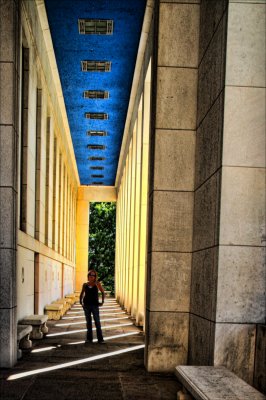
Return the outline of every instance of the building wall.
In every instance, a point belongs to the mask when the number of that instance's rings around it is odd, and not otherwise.
[[[42,8],[33,1],[3,1],[1,3],[1,109],[0,113],[1,135],[0,147],[1,151],[1,292],[0,296],[1,312],[0,344],[1,348],[0,367],[11,367],[16,361],[17,351],[16,332],[17,322],[28,314],[43,314],[45,305],[75,290],[75,257],[76,197],[79,183],[71,140],[59,90],[51,57],[49,38]]]
[[[16,284],[16,269],[17,225],[17,168],[18,164],[17,155],[19,130],[18,121],[18,105],[20,58],[20,10],[18,1],[1,1],[0,6],[0,286],[0,307],[1,313],[0,336],[0,366],[12,366],[16,361],[17,356],[16,339],[16,307],[17,303]]]

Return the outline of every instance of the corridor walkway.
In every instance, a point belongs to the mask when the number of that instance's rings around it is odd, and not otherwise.
[[[48,321],[49,332],[43,340],[33,341],[33,348],[28,352],[24,352],[23,358],[11,369],[1,369],[0,374],[0,400],[75,400],[79,399],[86,400],[139,400],[143,399],[148,400],[176,400],[176,393],[181,388],[173,375],[151,374],[145,370],[143,361],[144,357],[144,337],[143,333],[117,304],[114,299],[109,298],[101,310],[101,318],[105,344],[98,344],[96,340],[93,344],[85,343],[86,329],[83,311],[79,305],[75,304],[60,321]]]

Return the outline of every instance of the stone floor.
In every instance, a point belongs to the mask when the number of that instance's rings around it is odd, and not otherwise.
[[[132,325],[124,325],[132,323],[132,319],[123,319],[108,321],[103,320],[113,318],[126,317],[126,314],[107,315],[113,312],[120,312],[111,309],[111,302],[108,307],[101,311],[101,316],[103,331],[106,343],[102,344],[95,343],[89,344],[84,342],[86,333],[84,321],[81,317],[83,313],[76,304],[65,316],[72,318],[58,321],[48,321],[49,333],[44,339],[33,342],[33,350],[44,349],[51,346],[54,348],[39,352],[25,351],[22,359],[18,361],[14,368],[0,370],[0,400],[80,400],[105,400],[176,400],[180,386],[174,375],[152,374],[146,371],[144,365],[144,347],[123,354],[109,355],[101,359],[90,360],[91,357],[127,349],[132,349],[137,346],[144,346],[144,336],[141,330]],[[89,359],[82,363],[66,367],[64,364],[79,360]],[[31,375],[18,378],[18,374],[30,371]],[[51,367],[57,368],[51,371],[42,371],[41,369]],[[132,335],[113,338],[111,336],[130,334]],[[9,380],[12,376],[17,379]],[[57,336],[49,336],[57,333]],[[60,327],[64,323],[69,323]],[[34,371],[38,369],[38,374]]]

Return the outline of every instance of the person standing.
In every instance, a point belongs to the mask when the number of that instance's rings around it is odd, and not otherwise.
[[[98,343],[104,343],[101,326],[99,312],[99,306],[102,306],[104,303],[104,296],[105,298],[104,290],[101,284],[98,280],[97,273],[94,269],[90,269],[88,273],[88,281],[83,284],[82,289],[80,295],[80,303],[82,306],[85,314],[87,326],[87,342],[93,343],[92,320],[91,315],[93,315],[94,320],[96,328]],[[98,291],[100,291],[102,295],[102,302],[99,304]]]

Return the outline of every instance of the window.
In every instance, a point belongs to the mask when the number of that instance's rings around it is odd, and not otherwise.
[[[79,33],[82,34],[93,34],[112,35],[113,33],[113,20],[108,20],[88,19],[79,19],[78,22]]]
[[[81,61],[81,70],[85,72],[110,72],[111,70],[111,62],[109,61],[101,61],[83,60],[85,61]]]

